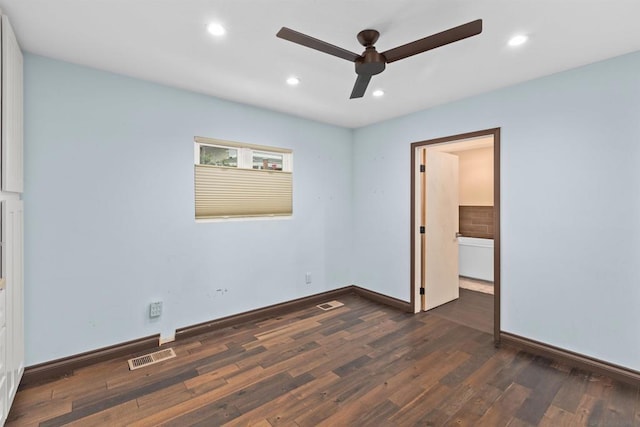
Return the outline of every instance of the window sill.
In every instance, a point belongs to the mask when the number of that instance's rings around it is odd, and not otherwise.
[[[293,218],[293,215],[269,215],[267,216],[258,216],[236,217],[231,217],[209,218],[196,218],[195,221],[197,223],[205,223],[228,222],[237,222],[256,221],[260,221],[285,220],[289,220]]]

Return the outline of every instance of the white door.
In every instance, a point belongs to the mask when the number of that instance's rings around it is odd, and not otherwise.
[[[5,324],[6,314],[6,283],[4,279],[0,279],[0,425],[4,425],[7,416],[8,408],[7,374],[6,369],[6,350],[7,346],[6,339],[6,328]]]
[[[2,191],[23,193],[23,56],[7,17],[2,15],[1,25],[2,45],[2,59],[1,86],[2,112],[1,116],[2,124],[1,134],[2,148],[2,174]]]
[[[425,199],[426,219],[425,225],[426,237],[424,256],[425,276],[425,305],[422,310],[428,310],[458,298],[459,294],[458,263],[458,246],[456,234],[459,226],[459,215],[458,156],[426,148],[426,195]]]
[[[23,204],[21,200],[12,199],[2,201],[2,274],[6,281],[5,295],[6,311],[6,335],[5,360],[6,370],[7,410],[15,396],[21,378],[24,370],[24,318],[23,308],[24,304],[23,283]]]

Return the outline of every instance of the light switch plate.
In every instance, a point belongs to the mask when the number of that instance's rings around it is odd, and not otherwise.
[[[149,307],[149,316],[150,318],[154,318],[159,317],[162,313],[162,302],[160,301],[158,302],[152,302]]]

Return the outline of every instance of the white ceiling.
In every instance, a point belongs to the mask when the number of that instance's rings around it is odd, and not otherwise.
[[[347,127],[358,127],[640,49],[640,0],[0,0],[0,7],[10,18],[22,48],[29,52],[118,73]],[[353,63],[276,38],[276,31],[285,26],[358,53],[363,51],[355,35],[364,28],[375,28],[382,33],[376,47],[380,52],[478,18],[484,19],[484,30],[480,35],[390,64],[382,74],[373,77],[365,98],[350,100],[349,96],[356,77]],[[220,21],[229,30],[222,39],[214,39],[204,29],[210,21]],[[517,49],[506,47],[507,40],[516,33],[527,33],[531,41]],[[286,86],[285,79],[291,75],[297,75],[302,81],[298,87]],[[377,87],[387,92],[381,99],[370,95]]]

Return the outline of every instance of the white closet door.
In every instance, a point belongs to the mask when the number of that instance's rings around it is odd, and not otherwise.
[[[2,272],[6,282],[6,302],[7,306],[6,319],[6,374],[8,401],[9,405],[15,396],[21,378],[24,371],[24,303],[23,280],[23,201],[15,200],[2,200]]]
[[[1,26],[2,42],[2,87],[1,91],[2,109],[2,129],[1,133],[2,145],[2,191],[23,193],[23,56],[11,26],[6,16],[2,16]]]
[[[8,412],[9,405],[8,402],[7,379],[7,365],[6,360],[7,356],[6,325],[6,282],[4,279],[0,279],[0,426],[4,425]]]
[[[0,288],[0,425],[4,424],[24,370],[24,304],[23,281],[23,204],[18,193],[23,192],[23,57],[13,31],[6,16],[2,16],[0,21],[1,47],[0,57],[1,81],[0,87],[1,125],[1,188],[0,199],[2,199],[1,230],[1,276],[4,280]]]

